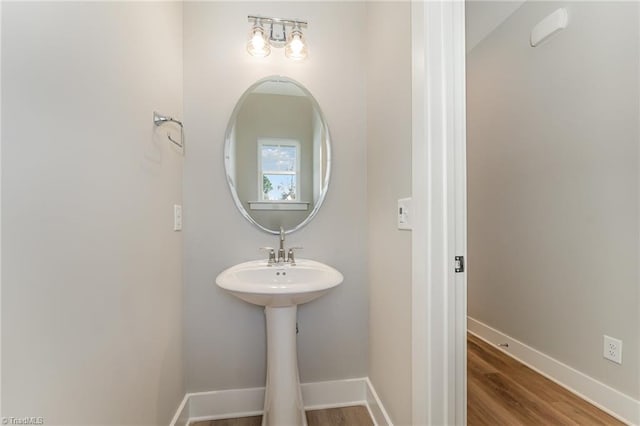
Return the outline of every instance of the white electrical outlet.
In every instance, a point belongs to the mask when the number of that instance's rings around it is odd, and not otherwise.
[[[604,335],[603,340],[604,344],[603,353],[604,358],[608,359],[619,364],[622,364],[622,341],[606,335]]]

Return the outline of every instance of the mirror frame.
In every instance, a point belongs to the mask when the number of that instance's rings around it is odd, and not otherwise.
[[[303,221],[291,229],[285,229],[285,234],[289,234],[301,229],[309,223],[317,214],[325,199],[329,186],[331,175],[332,152],[331,145],[331,137],[329,127],[325,116],[316,99],[306,87],[294,79],[280,75],[272,75],[261,79],[251,85],[241,96],[237,102],[230,117],[225,134],[224,157],[225,174],[228,186],[235,204],[237,208],[244,218],[261,230],[274,235],[279,235],[281,231],[269,229],[257,222],[244,207],[238,196],[235,184],[229,173],[230,168],[231,134],[239,112],[246,98],[252,93],[255,88],[264,83],[270,81],[277,81],[291,83],[295,85],[302,90],[311,102],[313,107],[318,113],[325,131],[326,137],[326,150],[327,154],[326,169],[321,193],[312,210]]]

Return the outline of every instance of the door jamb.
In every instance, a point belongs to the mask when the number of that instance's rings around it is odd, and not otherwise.
[[[418,425],[466,425],[466,273],[456,273],[454,269],[454,256],[466,256],[466,162],[464,0],[448,1],[412,1],[412,183],[414,218],[412,245],[412,423]]]

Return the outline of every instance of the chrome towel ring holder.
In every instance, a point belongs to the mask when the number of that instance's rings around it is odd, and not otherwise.
[[[154,111],[153,116],[153,122],[156,127],[160,126],[166,123],[172,122],[180,126],[180,134],[181,134],[179,142],[171,137],[170,133],[166,133],[169,140],[180,148],[184,149],[184,127],[182,122],[171,117],[160,114]]]

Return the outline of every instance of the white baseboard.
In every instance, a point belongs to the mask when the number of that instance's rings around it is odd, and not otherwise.
[[[187,426],[189,423],[189,394],[186,394],[178,408],[169,426]]]
[[[368,410],[375,424],[381,426],[393,426],[393,424],[375,390],[375,389],[369,379],[370,378],[366,378],[366,401]]]
[[[477,320],[468,316],[467,327],[469,332],[494,346],[501,351],[519,361],[568,390],[627,424],[640,425],[640,402],[581,372]],[[497,346],[498,343],[508,343],[508,348]]]
[[[172,421],[170,426],[188,426],[191,422],[259,415],[263,414],[263,406],[265,387],[202,392],[186,394]],[[375,424],[379,426],[393,426],[391,421],[368,378],[353,379],[308,383],[301,385],[304,404],[306,410],[362,405],[367,408]]]

